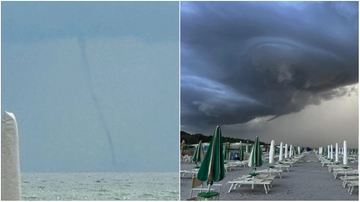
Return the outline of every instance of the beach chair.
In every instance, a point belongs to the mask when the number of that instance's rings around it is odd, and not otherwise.
[[[290,165],[288,166],[292,167],[294,166],[293,162],[289,160],[284,160],[286,161],[282,161],[281,164],[282,165]],[[279,162],[278,166],[280,164]]]
[[[196,178],[198,177],[193,177],[192,179],[192,183],[191,187],[192,187],[190,191],[190,199],[194,198],[193,195],[194,192],[200,193],[202,192],[206,192],[208,191],[208,187],[204,187],[204,182],[201,181]],[[218,189],[218,195],[211,198],[219,199],[220,197],[221,188],[222,184],[213,184],[211,187],[210,192],[214,192],[214,188],[212,187],[217,187]],[[195,197],[196,198],[199,196]]]
[[[255,179],[249,178],[247,179],[242,179],[238,180],[228,181],[228,184],[232,184],[231,185],[228,192],[229,193],[233,190],[234,190],[242,185],[252,185],[252,189],[253,187],[253,185],[263,185],[264,187],[265,192],[267,195],[270,190],[271,185],[272,181],[271,180],[263,179]]]
[[[267,169],[255,171],[255,173],[269,173],[271,177],[272,173],[278,174],[279,178],[281,178],[281,173],[284,171],[280,169],[274,169],[270,168],[268,169]]]
[[[237,166],[233,164],[229,163],[225,165],[225,168],[226,172],[233,171],[231,170],[236,170],[237,168]]]
[[[256,185],[263,185],[266,195],[270,190],[271,185],[272,187],[272,181],[275,177],[276,176],[272,176],[263,174],[259,174],[256,178],[249,175],[244,175],[238,178],[231,181],[228,181],[228,184],[230,184],[230,189],[229,187],[228,193],[229,193],[237,188],[242,186],[243,185],[251,185],[253,190],[255,184]]]
[[[358,181],[359,179],[359,177],[357,176],[342,176],[339,178],[343,181],[342,186],[344,188],[346,188],[346,185],[351,181]]]
[[[193,170],[181,170],[180,173],[181,177],[185,177],[186,174],[190,174],[192,177],[196,177],[197,176],[197,172],[199,171]]]
[[[289,172],[289,169],[290,165],[278,164],[273,166],[275,166],[275,168],[283,169],[281,168],[286,168],[287,172]]]
[[[332,162],[328,160],[323,160],[325,161],[321,161],[322,167],[324,167],[326,165],[333,165],[334,162]]]
[[[328,167],[328,171],[331,172],[333,171],[333,169],[345,167],[344,166],[343,164],[339,164],[337,165],[327,165]]]
[[[358,187],[359,183],[359,181],[350,181],[348,185],[349,189],[348,187],[348,192],[351,196],[354,188],[354,187]]]
[[[346,176],[349,175],[356,175],[358,174],[358,170],[352,169],[350,168],[346,169],[340,168],[342,169],[334,169],[333,171],[334,179],[336,179],[338,175],[343,174]]]

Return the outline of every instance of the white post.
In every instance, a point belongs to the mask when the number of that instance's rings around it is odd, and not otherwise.
[[[283,153],[283,142],[280,143],[280,148],[279,159],[280,163],[282,161]]]
[[[272,139],[269,153],[269,164],[272,165],[274,161],[274,153],[275,141],[273,140]]]
[[[335,162],[338,162],[339,161],[339,157],[338,159],[339,155],[339,151],[338,144],[337,142],[335,145]]]
[[[348,164],[347,153],[347,144],[346,140],[344,140],[343,145],[343,164],[346,166]]]
[[[333,157],[333,145],[331,145],[330,148],[330,158],[332,161]]]
[[[18,130],[17,125],[16,119],[14,114],[10,112],[6,112],[2,119],[1,136],[1,200],[21,200],[20,174],[19,148]]]

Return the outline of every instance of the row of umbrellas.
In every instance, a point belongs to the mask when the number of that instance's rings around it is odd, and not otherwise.
[[[234,157],[237,157],[240,161],[244,160],[245,156],[245,154],[247,154],[249,150],[248,151],[249,144],[243,143],[241,141],[238,143],[223,143],[223,151],[224,159],[226,160],[230,159],[230,153],[235,153]],[[287,143],[284,147],[282,144],[279,146],[275,146],[275,142],[274,141],[270,147],[271,152],[269,150],[269,153],[280,154],[278,153],[282,154],[285,153],[285,158],[291,157],[295,155],[299,154],[305,149],[303,148],[297,147],[297,149],[292,147],[292,145],[288,146]],[[190,147],[195,149],[195,151],[193,157],[193,162],[197,163],[202,161],[203,157],[203,153],[205,153],[205,152],[204,148],[208,147],[210,143],[205,143],[206,145],[205,147],[201,140],[198,144],[196,144],[190,145]],[[283,154],[281,155],[280,160],[281,162]],[[250,148],[251,148],[251,150],[254,145],[253,143]],[[281,152],[280,148],[283,148]],[[272,146],[273,149],[271,149]]]
[[[346,165],[348,164],[348,154],[350,154],[350,152],[348,152],[347,146],[347,142],[345,139],[343,143],[343,148],[339,148],[338,143],[335,144],[335,162],[339,162],[339,154],[342,153],[343,155],[343,164]],[[323,147],[319,147],[319,155],[327,156],[327,159],[333,161],[333,145],[329,145],[328,144],[327,149]]]
[[[202,162],[198,172],[197,177],[201,181],[206,181],[208,185],[208,192],[210,188],[214,181],[216,182],[222,180],[225,176],[225,166],[224,160],[226,156],[223,146],[221,130],[220,126],[217,126],[215,130],[207,152],[202,160]],[[260,146],[259,137],[257,136],[251,151],[249,159],[248,166],[253,168],[254,170],[262,165],[262,152]],[[202,147],[201,144],[201,140],[193,158],[193,161],[198,162],[201,160],[201,151]],[[239,156],[243,156],[243,151],[240,145],[239,152]]]
[[[196,163],[196,165],[201,162],[204,158],[204,152],[205,154],[202,144],[202,140],[200,140],[197,146],[193,156],[192,161]],[[229,159],[229,144],[223,144],[223,148],[222,153],[224,157],[224,160]],[[238,156],[238,157],[240,161],[244,160],[245,153],[244,153],[242,144],[240,141],[240,145],[238,149],[237,148]]]

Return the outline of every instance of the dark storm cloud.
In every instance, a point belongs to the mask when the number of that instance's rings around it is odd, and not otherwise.
[[[358,2],[181,2],[181,122],[183,126],[191,126],[204,127],[217,124],[225,125],[230,124],[245,123],[257,117],[272,116],[276,117],[287,114],[301,111],[308,105],[319,105],[322,100],[330,100],[335,97],[343,96],[349,93],[343,86],[358,83]]]

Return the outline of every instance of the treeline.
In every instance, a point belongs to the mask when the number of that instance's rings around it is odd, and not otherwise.
[[[206,136],[202,134],[190,134],[184,131],[180,131],[181,141],[185,140],[185,143],[188,144],[195,144],[199,143],[200,140],[202,140],[202,142],[210,142],[212,137],[213,136]],[[241,141],[244,143],[248,143],[250,144],[254,143],[254,140],[245,139],[229,137],[222,137],[223,141],[224,142],[237,143]],[[266,143],[260,141],[261,146],[262,145],[266,144],[267,145]],[[254,138],[255,140],[255,137]]]

